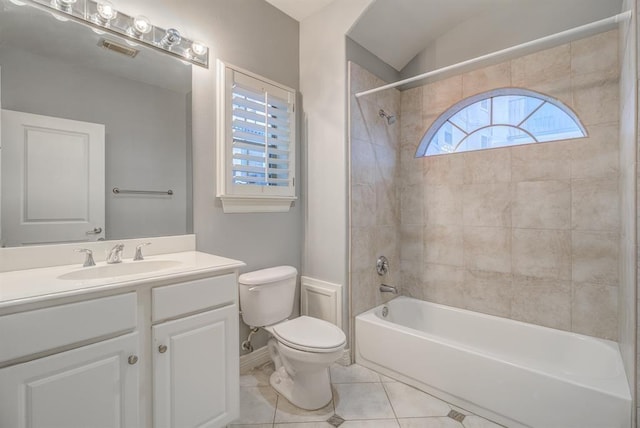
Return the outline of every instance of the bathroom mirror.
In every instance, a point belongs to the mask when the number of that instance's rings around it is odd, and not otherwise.
[[[1,217],[0,241],[3,246],[10,246],[173,235],[192,233],[191,162],[191,66],[167,55],[121,39],[18,1],[0,0],[0,105],[3,110],[1,126]]]

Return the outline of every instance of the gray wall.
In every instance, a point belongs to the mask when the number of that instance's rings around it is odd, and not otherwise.
[[[428,45],[401,70],[401,79],[409,78],[429,70],[432,70],[503,49],[538,38],[617,14],[621,9],[621,0],[565,0],[555,3],[552,8],[538,2],[509,2],[498,8],[493,8],[486,13],[474,17],[451,29]],[[497,62],[508,58],[501,58]],[[418,86],[419,82],[411,86]]]
[[[71,65],[59,60],[3,47],[0,53],[0,63],[2,67],[2,108],[31,113],[104,124],[106,128],[106,238],[111,239],[187,234],[187,193],[188,188],[187,153],[187,94],[177,92],[86,68]],[[137,189],[173,189],[173,197],[115,196],[111,191],[113,187]]]
[[[346,56],[347,62],[351,61],[359,65],[385,82],[389,83],[397,81],[400,79],[400,73],[368,50],[349,37],[346,37]]]
[[[303,201],[300,191],[303,187],[299,169],[301,150],[298,143],[296,181],[298,199],[289,213],[224,214],[220,202],[215,196],[216,183],[215,156],[216,139],[215,110],[216,91],[215,80],[215,62],[216,58],[258,74],[295,89],[299,89],[299,23],[262,0],[195,0],[187,2],[178,2],[170,0],[133,0],[127,3],[127,12],[144,14],[159,26],[180,28],[185,36],[204,41],[210,48],[210,69],[193,67],[193,111],[194,225],[198,250],[241,260],[248,263],[243,272],[278,265],[292,265],[300,270],[302,237]],[[266,337],[262,333],[255,341],[255,347],[263,345]],[[243,341],[249,330],[241,323],[240,335]],[[298,126],[298,142],[304,131]]]

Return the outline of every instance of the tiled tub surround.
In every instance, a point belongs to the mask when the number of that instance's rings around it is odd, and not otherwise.
[[[620,124],[619,131],[620,141],[619,156],[620,162],[619,187],[621,214],[620,245],[619,261],[620,269],[618,304],[618,339],[622,357],[629,380],[632,395],[637,396],[636,387],[636,333],[637,265],[637,226],[636,168],[637,158],[637,137],[636,133],[637,111],[637,59],[636,20],[622,22],[619,29],[621,74],[620,75]],[[636,0],[624,0],[623,9],[636,11]]]
[[[378,286],[382,283],[400,287],[400,201],[398,187],[400,159],[400,126],[399,121],[391,125],[377,113],[382,109],[387,113],[398,117],[400,106],[400,91],[394,89],[357,100],[353,95],[350,103],[351,143],[350,173],[351,189],[350,243],[351,247],[350,284],[351,282],[350,299],[352,317],[393,297],[390,293],[383,294],[378,291]],[[350,92],[354,93],[382,85],[386,83],[351,61],[350,65]],[[382,277],[377,275],[375,268],[376,258],[384,254],[389,260],[390,271]]]
[[[630,427],[631,398],[617,343],[521,322],[423,301],[402,296],[356,317],[356,362],[402,380],[457,405],[510,427],[551,427],[574,428]]]
[[[620,229],[619,184],[619,90],[618,31],[614,30],[519,58],[438,81],[402,92],[400,123],[401,143],[399,176],[401,229],[400,252],[403,293],[420,299],[555,328],[613,340],[618,336],[618,301]],[[472,95],[501,87],[523,87],[556,97],[575,111],[587,129],[589,138],[415,159],[416,149],[423,135],[437,117],[456,102]],[[357,298],[360,285],[353,281],[352,298]]]

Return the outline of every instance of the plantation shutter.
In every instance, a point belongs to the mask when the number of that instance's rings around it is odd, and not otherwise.
[[[293,147],[294,101],[295,93],[234,70],[231,88],[231,163],[230,167],[231,185],[242,193],[255,192],[257,187],[261,187],[259,194],[294,195],[294,156]]]

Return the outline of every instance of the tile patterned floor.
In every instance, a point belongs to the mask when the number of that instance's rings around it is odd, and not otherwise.
[[[411,387],[358,365],[346,367],[335,364],[330,369],[334,400],[322,409],[314,411],[304,411],[290,404],[284,397],[280,397],[269,385],[269,377],[273,370],[273,364],[268,364],[240,377],[240,384],[240,418],[230,428],[271,428],[275,427],[288,428],[367,428],[501,428],[496,424]]]

